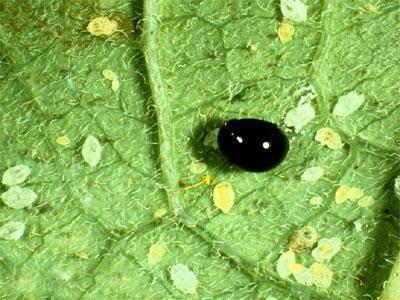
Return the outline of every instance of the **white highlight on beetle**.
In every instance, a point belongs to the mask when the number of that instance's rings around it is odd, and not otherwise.
[[[270,144],[269,142],[263,142],[262,147],[265,149],[269,149],[271,145]]]
[[[243,139],[239,136],[237,138],[236,136],[236,140],[240,143],[243,143]]]

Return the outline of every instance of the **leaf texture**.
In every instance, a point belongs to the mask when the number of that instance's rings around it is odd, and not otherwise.
[[[2,204],[0,208],[0,226],[10,222],[25,223],[24,235],[17,240],[0,240],[0,297],[7,299],[140,299],[368,299],[378,297],[399,252],[399,199],[394,196],[393,181],[400,172],[400,110],[398,80],[399,48],[394,46],[400,38],[398,1],[303,1],[307,6],[307,21],[293,24],[295,31],[291,40],[282,45],[276,33],[282,17],[278,1],[214,0],[26,1],[18,5],[11,0],[0,3],[0,123],[0,175],[13,166],[26,165],[32,171],[22,186],[36,191],[37,198],[31,207],[17,210]],[[241,171],[227,164],[215,150],[203,144],[203,139],[226,119],[245,117],[267,119],[285,129],[290,140],[290,151],[282,164],[270,172],[253,174]],[[303,226],[313,226],[322,239],[340,238],[341,248],[328,262],[334,279],[328,288],[301,285],[292,276],[282,279],[276,270],[278,258],[288,249],[290,236]],[[284,125],[285,116],[302,102],[306,97],[316,114],[298,133]],[[194,294],[183,294],[172,281],[169,270],[176,265],[185,265],[199,281]],[[235,203],[227,215],[213,205],[213,186],[226,180],[235,190]],[[349,200],[339,205],[335,203],[335,192],[342,184],[357,188],[375,200],[370,207],[359,207],[356,201]],[[353,92],[364,96],[364,104],[346,118],[331,114],[340,96]],[[102,15],[118,23],[118,30],[110,36],[94,36],[85,30],[89,22]],[[101,144],[101,159],[92,167],[82,158],[82,147],[90,134]],[[343,147],[333,150],[315,141],[316,132],[326,126],[341,136]],[[165,244],[165,252],[156,263],[148,263],[149,248],[156,243]],[[313,182],[300,180],[304,171],[313,167],[323,168],[324,175]],[[308,267],[315,262],[310,252],[296,254],[296,261]],[[111,70],[118,79],[119,89],[103,76],[104,70]],[[206,172],[191,172],[191,166],[199,161],[207,164]],[[319,205],[309,204],[312,197],[322,197]],[[0,192],[5,193],[9,187],[2,184]]]

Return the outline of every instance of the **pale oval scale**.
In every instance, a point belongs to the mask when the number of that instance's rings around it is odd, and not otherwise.
[[[233,188],[229,182],[225,181],[219,183],[214,187],[213,194],[214,205],[218,208],[224,213],[228,213],[230,211],[234,204],[235,194]]]
[[[307,20],[307,6],[300,0],[281,0],[280,3],[280,8],[283,16],[287,19],[297,22],[303,22]]]
[[[315,117],[315,111],[313,107],[312,107],[310,103],[304,103],[290,110],[286,115],[284,122],[288,127],[294,127],[296,132],[298,132]]]
[[[2,194],[1,197],[4,203],[8,206],[15,209],[22,209],[30,206],[34,203],[37,198],[37,194],[32,190],[28,188],[22,188],[18,186],[12,186],[12,187]]]
[[[309,269],[309,268],[306,267],[300,264],[295,264],[293,268],[293,275],[296,281],[301,284],[308,286],[310,286],[313,284],[313,280],[312,275]]]
[[[312,205],[318,206],[322,204],[323,200],[322,197],[318,196],[314,196],[316,197],[312,197],[309,201],[309,204]]]
[[[332,257],[338,253],[341,248],[341,240],[338,238],[322,238],[318,243],[318,245],[311,253],[315,260],[319,262],[325,261],[329,261]]]
[[[105,79],[106,77],[106,79],[111,81],[113,80],[117,77],[116,76],[115,72],[109,69],[106,69],[102,71],[102,73]]]
[[[329,148],[333,150],[337,150],[343,147],[343,144],[341,140],[340,135],[335,132],[330,128],[322,128],[317,131],[315,138],[315,140],[323,145],[325,145]]]
[[[292,269],[292,264],[295,264],[295,254],[292,250],[288,250],[280,255],[277,262],[276,269],[279,276],[283,279],[284,279],[288,277],[292,274],[293,267]]]
[[[285,118],[284,122],[286,126],[290,127],[294,127],[297,133],[315,117],[315,111],[313,107],[312,107],[310,103],[304,103],[288,111]]]
[[[348,116],[354,112],[359,109],[364,102],[364,96],[363,94],[359,94],[355,91],[353,91],[343,96],[339,97],[338,101],[335,106],[333,110],[333,114],[337,116],[344,117]]]
[[[204,173],[207,169],[207,165],[205,163],[201,162],[193,162],[190,167],[190,172],[194,174],[199,174]]]
[[[69,137],[64,135],[65,136],[61,136],[57,137],[56,141],[59,145],[64,146],[65,146],[69,145],[71,141],[70,141]]]
[[[196,294],[199,283],[199,282],[195,273],[190,270],[186,265],[182,264],[176,264],[171,267],[170,271],[170,275],[173,282],[173,284],[177,289],[186,294]]]
[[[349,199],[348,194],[349,196],[349,192],[351,189],[351,187],[347,185],[343,184],[336,190],[335,195],[335,203],[340,205]]]
[[[25,230],[25,227],[24,223],[17,221],[10,221],[0,227],[0,238],[7,240],[16,240],[20,239],[23,235]]]
[[[31,170],[28,166],[24,165],[20,164],[22,165],[17,165],[13,167],[8,168],[3,174],[2,179],[2,183],[5,185],[11,186],[20,184],[24,182],[30,174]]]
[[[115,33],[118,29],[118,24],[116,21],[108,19],[107,17],[98,17],[90,21],[86,28],[89,33],[95,36],[105,35],[106,36],[110,36]]]
[[[159,262],[165,254],[166,252],[166,246],[162,241],[161,243],[160,241],[155,243],[150,246],[149,251],[147,256],[148,260],[149,265],[153,265]]]
[[[277,33],[280,40],[282,44],[284,44],[290,41],[292,38],[294,34],[294,27],[290,22],[286,21],[283,21],[285,22],[280,23],[278,27]]]
[[[160,208],[158,209],[154,212],[153,217],[156,219],[160,219],[164,217],[167,213],[167,209],[165,208]]]
[[[333,277],[333,273],[326,265],[319,263],[316,262],[311,265],[310,270],[310,271],[314,285],[321,288],[326,289],[331,285]]]
[[[120,87],[120,81],[116,78],[115,77],[112,81],[111,87],[114,92],[116,92]]]
[[[82,148],[82,154],[84,161],[92,167],[95,167],[100,161],[102,148],[98,140],[92,135],[88,135],[88,136],[85,141]]]
[[[311,167],[307,169],[306,169],[301,176],[301,180],[311,182],[316,181],[321,178],[324,174],[324,169],[320,167]]]

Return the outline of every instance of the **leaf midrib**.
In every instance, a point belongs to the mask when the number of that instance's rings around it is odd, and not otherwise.
[[[154,109],[157,118],[159,153],[159,162],[164,183],[164,187],[168,200],[169,206],[177,215],[182,209],[179,199],[178,173],[176,167],[174,147],[172,143],[174,139],[173,135],[171,114],[165,93],[159,66],[157,48],[158,50],[158,31],[159,21],[157,17],[158,7],[158,1],[154,0],[144,1],[144,19],[143,42],[143,49],[152,97],[154,104]]]

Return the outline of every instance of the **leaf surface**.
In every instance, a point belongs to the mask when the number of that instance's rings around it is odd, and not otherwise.
[[[399,10],[397,1],[378,2],[376,11],[368,9],[369,1],[304,1],[308,7],[308,22],[294,24],[295,32],[292,40],[282,45],[275,31],[282,20],[278,1],[211,0],[113,1],[29,1],[17,5],[11,1],[0,3],[0,58],[1,124],[0,139],[1,175],[12,166],[24,164],[33,170],[22,186],[31,189],[39,196],[31,208],[17,210],[2,204],[0,208],[0,226],[11,221],[24,222],[25,234],[17,241],[0,240],[0,293],[4,298],[105,299],[131,299],[135,297],[158,299],[194,298],[217,299],[367,299],[379,296],[399,250],[399,201],[394,195],[393,180],[399,173],[400,132],[398,70]],[[238,170],[228,165],[217,152],[203,145],[204,137],[225,119],[247,117],[266,119],[284,128],[285,115],[296,106],[312,85],[316,97],[310,101],[317,115],[297,133],[289,129],[290,151],[283,163],[270,172],[253,174]],[[322,238],[340,238],[343,248],[328,262],[333,274],[333,284],[326,289],[300,285],[292,276],[282,280],[275,269],[279,256],[288,249],[288,241],[293,232],[304,226],[314,226]],[[199,285],[195,295],[185,295],[175,287],[170,276],[171,266],[183,264],[196,275]],[[341,205],[335,204],[335,191],[343,184],[359,188],[376,201],[370,207],[358,207],[356,201],[347,201]],[[235,204],[226,215],[213,205],[212,188],[222,181],[230,182],[235,192]],[[339,98],[352,91],[365,95],[364,105],[346,118],[334,116],[332,111]],[[90,35],[85,29],[89,21],[103,15],[118,22],[119,31],[110,37]],[[316,131],[327,126],[339,134],[345,146],[333,151],[315,141]],[[82,147],[87,137],[93,135],[101,145],[101,159],[93,168],[82,158]],[[197,185],[204,175],[191,172],[192,163],[204,161],[213,183]],[[149,247],[159,242],[166,246],[166,251],[155,265],[148,262]],[[305,169],[323,167],[325,176],[313,182],[300,180]],[[296,254],[296,260],[309,268],[314,261],[309,252]],[[116,91],[102,73],[112,69],[120,82]],[[323,199],[321,206],[312,206],[308,201],[317,195]],[[167,209],[167,215],[156,217],[160,209]],[[67,136],[69,142],[59,144],[60,138]],[[2,184],[1,194],[9,188]]]

